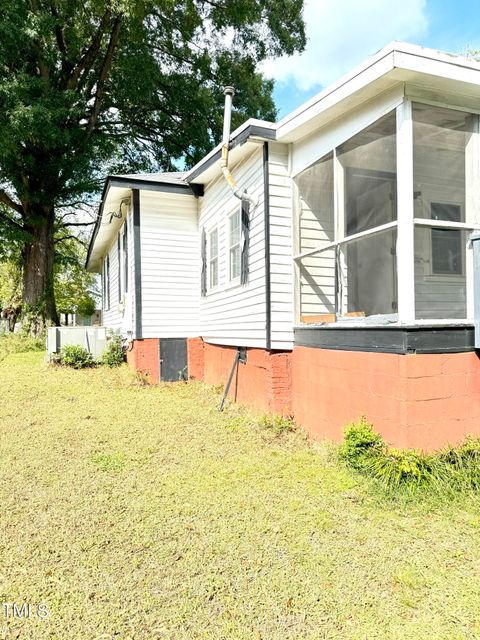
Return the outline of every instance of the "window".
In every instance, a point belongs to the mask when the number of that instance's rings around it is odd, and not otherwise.
[[[212,289],[218,286],[218,229],[216,228],[209,233],[209,288]]]
[[[463,271],[462,256],[462,232],[459,230],[431,228],[432,274],[453,274],[462,275]],[[439,203],[432,203],[431,207],[432,219],[439,220],[461,222],[461,207],[458,205],[454,205]]]
[[[229,238],[229,270],[230,282],[240,278],[241,268],[241,226],[240,209],[236,209],[238,210],[231,214],[228,220]]]

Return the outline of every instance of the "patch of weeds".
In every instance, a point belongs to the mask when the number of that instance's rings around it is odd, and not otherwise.
[[[442,450],[432,453],[408,449],[399,449],[390,447],[383,441],[382,437],[373,430],[373,426],[363,417],[358,422],[347,425],[344,434],[344,441],[338,451],[339,457],[356,470],[373,479],[390,492],[402,491],[411,495],[423,491],[445,496],[463,492],[476,491],[480,488],[480,438],[470,438],[457,447],[450,446]]]
[[[262,416],[259,423],[261,427],[274,432],[277,435],[281,435],[292,431],[296,428],[293,420],[291,417],[274,414],[266,414]]]
[[[118,472],[124,469],[126,464],[126,459],[124,454],[120,453],[110,454],[98,452],[93,452],[90,457],[91,461],[102,471],[107,472]]]

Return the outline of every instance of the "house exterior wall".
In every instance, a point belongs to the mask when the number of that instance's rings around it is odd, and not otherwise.
[[[289,145],[275,143],[269,143],[269,193],[270,253],[271,305],[271,349],[291,349],[293,345],[294,298],[293,233],[293,214],[292,181],[290,176],[289,159]]]
[[[200,301],[200,319],[198,335],[202,336],[204,340],[212,343],[236,346],[250,346],[265,347],[266,339],[265,251],[264,202],[263,145],[259,145],[247,158],[232,169],[236,180],[258,203],[250,209],[249,277],[246,285],[229,282],[228,216],[240,207],[240,202],[233,194],[222,175],[206,186],[204,196],[200,199],[199,230],[205,229],[207,236],[216,227],[218,231],[218,286],[214,289],[207,288],[207,293]],[[200,292],[200,281],[198,281],[197,291]]]
[[[128,291],[121,299],[119,295],[119,268],[118,235],[123,233],[123,225],[118,229],[113,238],[108,251],[109,261],[109,274],[110,304],[108,309],[105,309],[105,300],[102,299],[102,325],[114,331],[119,331],[124,335],[133,330],[135,309],[134,264],[133,229],[131,209],[125,221],[128,227],[127,235],[128,247]],[[103,281],[102,283],[102,294],[103,292]],[[103,259],[106,260],[106,254]]]
[[[142,302],[142,338],[180,337],[194,337],[199,335],[198,317],[200,288],[200,253],[197,218],[197,199],[192,195],[173,194],[153,191],[140,191],[141,280]]]

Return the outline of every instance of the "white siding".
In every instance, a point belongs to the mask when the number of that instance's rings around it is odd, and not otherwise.
[[[194,337],[199,335],[198,318],[198,310],[200,290],[200,255],[197,216],[197,199],[192,195],[171,194],[163,192],[140,191],[140,202],[141,272],[142,276],[142,334],[143,338],[182,337]]]
[[[130,211],[127,217],[128,231],[128,248],[129,274],[128,293],[123,296],[121,301],[119,297],[119,270],[118,237],[119,232],[123,235],[123,225],[116,231],[112,240],[108,253],[110,262],[109,267],[110,279],[109,283],[110,297],[110,304],[107,310],[103,309],[102,325],[115,331],[120,331],[125,336],[134,329],[134,294],[133,233],[132,216]],[[102,295],[103,293],[103,281],[102,283]]]
[[[294,276],[293,261],[293,225],[292,202],[292,182],[289,169],[289,146],[277,143],[269,143],[269,180],[270,202],[270,242],[271,284],[271,336],[273,349],[293,349],[294,296],[293,287]]]
[[[222,175],[207,186],[200,207],[199,227],[209,233],[214,227],[218,227],[219,263],[219,285],[213,290],[209,290],[200,303],[200,335],[208,342],[228,345],[266,347],[265,242],[264,209],[263,146],[259,146],[251,155],[232,169],[238,184],[257,200],[257,205],[250,208],[249,280],[246,286],[229,282],[228,217],[236,208],[240,208],[240,201],[233,195]]]

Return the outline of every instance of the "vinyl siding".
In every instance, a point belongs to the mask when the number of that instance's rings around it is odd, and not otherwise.
[[[270,203],[270,262],[271,284],[271,349],[293,349],[294,294],[293,287],[294,280],[293,257],[293,225],[292,202],[292,182],[289,170],[289,146],[276,143],[269,143],[269,181]]]
[[[200,255],[197,219],[197,199],[192,195],[171,194],[163,192],[140,191],[140,202],[141,272],[142,276],[142,334],[143,338],[164,337],[194,337],[199,335],[198,314],[200,287]]]
[[[200,229],[205,228],[207,236],[214,227],[218,227],[218,286],[212,290],[207,289],[207,295],[200,300],[200,334],[206,341],[218,344],[241,346],[265,347],[266,343],[265,243],[264,212],[263,144],[232,170],[238,184],[257,200],[256,206],[250,206],[249,278],[246,286],[229,281],[229,257],[228,216],[240,207],[240,202],[232,193],[222,175],[206,187],[205,194],[201,201],[199,223]]]
[[[109,267],[110,277],[109,281],[110,301],[109,309],[103,311],[102,324],[109,329],[120,332],[125,336],[133,330],[134,322],[134,285],[133,240],[132,217],[131,210],[127,216],[126,222],[128,226],[128,271],[129,275],[128,292],[124,295],[122,300],[119,299],[119,270],[118,237],[119,232],[123,234],[123,224],[117,231],[112,239],[108,254],[110,263]],[[102,283],[102,296],[103,294],[103,281]],[[105,303],[102,299],[102,307]]]

